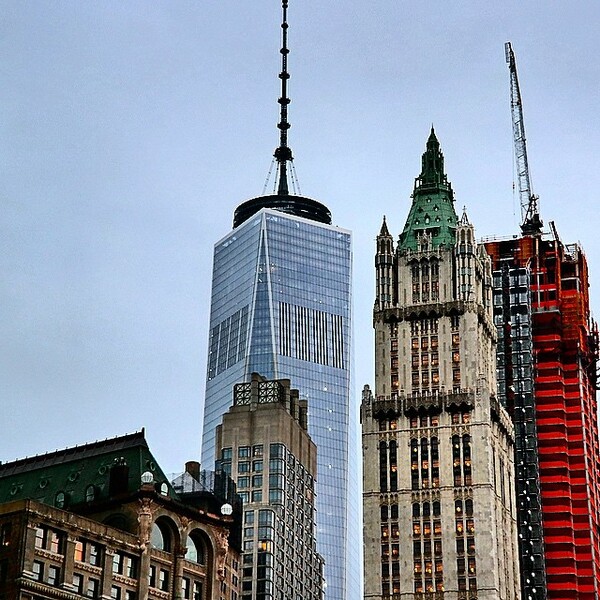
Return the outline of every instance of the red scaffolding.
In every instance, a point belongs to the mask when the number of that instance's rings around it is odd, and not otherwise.
[[[558,238],[546,240],[538,236],[525,236],[520,238],[486,243],[486,249],[492,257],[495,271],[508,262],[511,267],[527,267],[530,275],[534,372],[534,394],[546,572],[548,599],[597,600],[600,595],[600,461],[596,391],[596,369],[598,349],[598,332],[590,317],[587,260],[577,245],[563,245]]]

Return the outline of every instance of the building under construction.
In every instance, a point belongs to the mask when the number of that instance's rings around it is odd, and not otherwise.
[[[494,316],[498,334],[497,356],[499,397],[513,417],[516,441],[516,482],[523,598],[598,599],[600,592],[600,541],[599,537],[600,479],[600,462],[596,397],[598,332],[590,317],[587,260],[578,245],[563,245],[556,234],[551,240],[539,235],[524,235],[510,240],[486,242],[486,248],[493,261]]]
[[[597,387],[598,330],[590,315],[588,270],[586,258],[579,245],[563,245],[551,221],[552,235],[543,234],[537,199],[532,192],[528,167],[521,99],[512,45],[506,44],[506,55],[511,77],[511,101],[516,163],[522,215],[522,235],[506,240],[489,241],[484,244],[492,258],[494,318],[498,336],[497,353],[498,396],[512,417],[515,428],[515,464],[522,599],[527,600],[550,599],[597,600],[600,596],[600,461],[596,391]]]

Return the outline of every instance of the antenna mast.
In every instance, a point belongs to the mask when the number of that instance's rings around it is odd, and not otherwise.
[[[278,126],[280,133],[280,146],[274,151],[274,156],[278,164],[278,184],[277,195],[289,195],[287,177],[287,163],[293,161],[292,150],[288,147],[287,138],[287,132],[291,125],[288,123],[288,107],[290,100],[287,95],[287,81],[290,77],[287,68],[287,56],[289,52],[287,45],[287,28],[288,30],[287,16],[288,0],[282,0],[282,7],[283,11],[282,20],[282,46],[280,51],[282,56],[282,67],[279,77],[281,81],[281,95],[277,102],[280,104],[280,119]]]
[[[514,145],[521,210],[521,230],[524,235],[541,236],[543,223],[540,218],[538,210],[538,196],[533,194],[530,178],[527,155],[525,131],[522,104],[517,72],[515,56],[510,42],[505,42],[505,49],[506,62],[509,66],[511,94],[511,109]]]

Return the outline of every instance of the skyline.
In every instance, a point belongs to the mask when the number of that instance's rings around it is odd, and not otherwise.
[[[261,192],[278,139],[279,1],[246,8],[227,0],[216,6],[129,3],[105,5],[6,3],[1,23],[4,85],[0,91],[2,146],[2,303],[0,395],[9,407],[0,426],[0,460],[7,461],[146,428],[152,446],[167,471],[183,470],[183,463],[198,457],[205,376],[212,246],[229,232],[235,206]],[[420,8],[380,0],[376,12],[353,0],[341,12],[331,5],[289,3],[290,139],[302,193],[329,206],[335,224],[354,233],[355,407],[364,383],[373,384],[372,327],[375,240],[384,214],[394,239],[400,233],[432,121],[442,147],[459,214],[464,204],[478,237],[518,235],[518,196],[512,192],[513,158],[508,69],[504,59],[504,41],[513,42],[521,86],[531,175],[546,230],[553,219],[563,243],[581,242],[590,264],[592,308],[600,302],[596,289],[600,267],[600,243],[594,229],[593,194],[600,182],[594,163],[599,147],[595,118],[600,64],[595,57],[595,34],[600,8],[591,2],[578,3],[578,12],[554,5],[538,11],[530,2],[524,6],[451,8],[439,2]]]

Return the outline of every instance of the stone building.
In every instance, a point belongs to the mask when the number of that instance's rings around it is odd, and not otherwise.
[[[0,465],[0,599],[20,600],[100,598],[120,600],[142,600],[149,599],[238,600],[241,504],[231,483],[213,478],[213,489],[203,488],[191,493],[177,493],[157,464],[149,450],[142,431],[128,435]]]
[[[432,128],[422,160],[422,172],[416,179],[410,211],[403,231],[395,245],[385,221],[377,238],[376,269],[377,288],[374,309],[375,347],[375,393],[365,386],[361,411],[363,429],[365,598],[518,599],[519,580],[514,492],[513,427],[508,415],[496,398],[495,348],[497,338],[492,316],[491,262],[483,247],[476,244],[474,230],[465,213],[460,220],[455,213],[453,190],[447,179],[439,143]]]
[[[250,382],[235,385],[233,405],[225,415],[216,433],[219,462],[222,470],[236,478],[238,491],[244,502],[243,553],[241,600],[321,600],[323,596],[323,561],[316,548],[315,503],[315,477],[317,469],[317,450],[307,431],[307,401],[299,399],[299,390],[290,389],[290,380],[267,380],[254,373]]]

